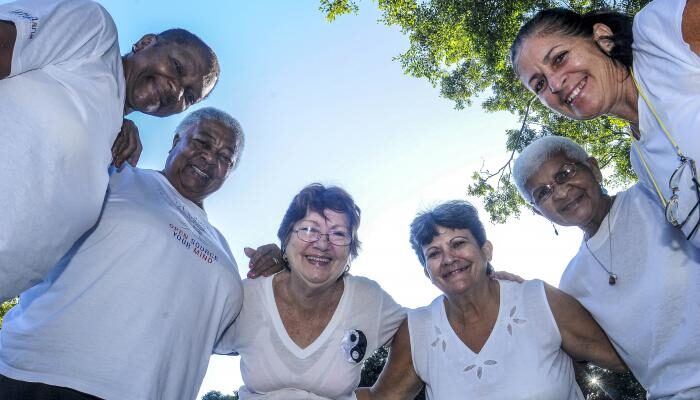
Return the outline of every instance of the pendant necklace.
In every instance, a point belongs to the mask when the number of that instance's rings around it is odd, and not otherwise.
[[[613,271],[613,262],[612,239],[612,232],[610,228],[610,220],[611,216],[609,211],[606,217],[609,234],[608,242],[609,246],[610,269],[606,268],[604,265],[590,248],[588,244],[588,240],[585,240],[584,242],[587,249],[594,259],[598,264],[609,276],[608,284],[612,286],[616,284],[618,277]],[[612,201],[614,201],[614,196],[611,202],[611,209],[612,207]]]

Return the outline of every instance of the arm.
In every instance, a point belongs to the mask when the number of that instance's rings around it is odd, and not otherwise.
[[[683,39],[690,47],[693,52],[700,56],[700,0],[687,0],[682,19],[682,31]]]
[[[130,120],[125,118],[120,132],[112,146],[112,161],[115,167],[121,168],[125,161],[135,167],[137,164],[142,151],[142,147],[138,127]]]
[[[560,290],[545,284],[545,292],[551,309],[562,337],[562,349],[566,352],[576,361],[589,361],[601,367],[618,372],[626,372],[627,368],[616,352],[605,334],[589,313],[577,300]]]
[[[408,321],[405,319],[396,334],[393,341],[386,364],[377,381],[371,388],[361,388],[357,389],[356,394],[358,400],[375,400],[414,399],[422,387],[423,383],[415,372],[412,362],[410,343],[410,337],[408,327]]]
[[[0,79],[3,79],[10,75],[14,47],[17,33],[14,23],[7,21],[0,20]]]

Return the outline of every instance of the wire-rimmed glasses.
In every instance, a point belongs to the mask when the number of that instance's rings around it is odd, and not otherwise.
[[[312,243],[318,241],[322,236],[326,236],[329,242],[338,246],[347,246],[351,244],[352,240],[352,234],[345,230],[332,230],[327,233],[321,233],[321,231],[314,227],[310,226],[303,226],[293,231],[299,239],[305,242]]]
[[[669,223],[675,227],[682,228],[690,218],[700,203],[700,192],[699,183],[697,178],[696,165],[694,160],[688,157],[680,156],[680,164],[673,173],[669,180],[669,188],[671,191],[671,196],[666,205],[665,212],[666,218]],[[692,175],[693,187],[696,193],[697,200],[695,204],[688,214],[684,217],[680,216],[679,200],[680,184],[682,176],[688,167]],[[694,235],[700,225],[700,217],[699,220],[690,232],[687,237],[688,240]]]
[[[576,175],[577,170],[576,163],[564,163],[554,176],[554,182],[537,188],[531,193],[532,202],[536,205],[540,205],[548,199],[553,194],[555,186],[565,184]]]

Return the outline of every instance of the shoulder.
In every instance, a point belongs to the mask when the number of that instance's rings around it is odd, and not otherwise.
[[[377,282],[371,279],[361,276],[355,276],[348,273],[344,278],[346,285],[352,290],[357,293],[361,295],[372,295],[372,294],[377,296],[388,295]]]
[[[659,35],[666,35],[676,31],[680,32],[680,27],[682,15],[686,2],[685,0],[656,0],[647,5],[635,15],[633,23],[633,31],[635,46],[647,41],[652,42],[659,40]],[[668,29],[672,27],[675,29]]]

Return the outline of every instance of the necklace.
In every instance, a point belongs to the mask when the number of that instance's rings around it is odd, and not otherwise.
[[[594,259],[598,264],[609,276],[608,284],[612,286],[616,284],[618,277],[613,271],[613,263],[612,240],[612,232],[610,228],[610,220],[611,216],[609,211],[607,216],[606,216],[609,235],[608,241],[609,247],[610,269],[606,268],[604,265],[590,248],[588,244],[588,240],[585,240],[584,242],[587,249]],[[611,207],[612,209],[612,202]]]

